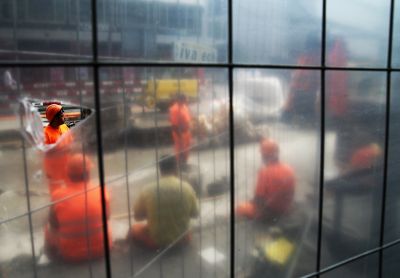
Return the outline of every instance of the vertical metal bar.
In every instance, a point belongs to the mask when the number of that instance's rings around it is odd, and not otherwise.
[[[132,215],[131,214],[131,208],[132,208],[130,200],[130,194],[129,175],[128,162],[129,164],[127,147],[128,141],[128,123],[127,112],[130,111],[130,106],[126,96],[125,80],[122,72],[124,68],[120,71],[122,78],[120,79],[122,83],[123,93],[124,116],[124,148],[125,170],[125,177],[127,194],[128,216],[128,222],[129,228],[130,230],[132,226],[131,219]],[[132,245],[131,244],[129,249],[130,259],[130,276],[132,277],[134,276],[134,272],[133,251]]]
[[[89,219],[88,212],[88,192],[87,181],[85,181],[84,187],[85,193],[84,191],[85,197],[85,219],[86,239],[86,244],[88,249],[89,257],[91,257],[91,247],[89,238],[90,238],[89,228],[88,217]],[[89,273],[90,277],[93,277],[92,263],[91,260],[88,260],[89,268]],[[82,144],[82,150],[84,158],[86,156],[84,144]],[[84,159],[83,164],[84,169],[86,169],[86,163]]]
[[[159,149],[158,127],[157,110],[157,78],[155,77],[154,68],[151,68],[151,73],[153,85],[154,94],[153,94],[155,102],[154,109],[155,132],[156,150],[155,148],[156,162],[156,166],[157,188],[157,201],[158,207],[157,205],[158,213],[158,220],[160,224],[160,218],[161,217],[160,210],[160,195],[161,197],[160,188],[160,178],[158,169],[159,155],[158,151]],[[162,278],[163,277],[163,273],[162,256],[160,256],[159,263],[160,278]]]
[[[181,157],[186,154],[182,154],[182,156],[181,156],[180,152],[178,155],[180,159],[178,161],[179,165],[179,169],[180,189],[180,201],[182,209],[183,207],[183,196],[182,185],[183,187],[182,180],[182,161]],[[181,94],[181,81],[182,71],[182,67],[180,67],[178,71],[178,94]],[[183,252],[181,252],[181,273],[183,278],[184,276],[184,264],[185,260],[184,259]],[[179,137],[181,133],[182,134],[181,126],[179,126]],[[185,161],[183,165],[188,166],[187,163],[187,161]],[[186,152],[187,150],[188,152],[190,151],[185,149],[182,151]],[[178,1],[178,9],[179,7],[179,0]]]
[[[200,21],[201,16],[201,12],[199,0],[196,0],[196,10],[194,12],[194,26],[196,38],[196,42],[199,43],[200,37],[199,31],[201,27],[200,28],[200,24],[201,20]]]
[[[199,194],[198,199],[200,200],[202,192],[201,180],[200,159],[200,151],[198,147],[197,150],[197,158],[198,182]],[[202,203],[203,202],[199,201],[199,240],[200,252],[203,248],[202,243]],[[198,95],[197,106],[196,104],[197,110],[197,122],[199,122],[200,106],[200,99]],[[199,277],[201,278],[202,276],[202,258],[203,257],[199,256]],[[197,139],[197,144],[198,146],[202,144],[202,142],[200,142],[200,136],[199,132],[200,128],[198,126]]]
[[[379,246],[380,248],[384,245],[385,235],[386,198],[388,186],[388,163],[389,165],[388,157],[389,153],[390,131],[391,93],[391,74],[392,54],[393,32],[395,1],[391,0],[390,5],[389,33],[388,40],[389,38],[388,47],[387,66],[386,79],[387,77],[386,86],[386,103],[385,126],[385,137],[384,160],[384,169],[382,197],[381,210],[380,238]],[[383,249],[379,250],[379,277],[383,277]]]
[[[86,242],[89,254],[89,258],[90,256],[90,245],[89,236],[90,238],[89,229],[89,225],[87,219],[88,219],[87,214],[88,209],[87,194],[88,190],[87,186],[87,182],[85,180],[85,187],[84,185],[85,191],[85,212],[86,220],[85,218],[86,238]],[[80,75],[78,71],[81,68],[77,68],[74,72],[75,72],[75,78],[77,82],[76,83],[78,84],[78,88],[80,88]],[[82,117],[82,110],[83,112],[82,105],[83,99],[81,90],[79,90],[79,96],[81,119]],[[91,278],[93,277],[92,263],[91,260],[88,260],[89,268],[89,274]],[[85,145],[84,141],[82,139],[82,152],[84,157],[86,156],[86,152]],[[86,162],[84,159],[84,169],[86,169]]]
[[[14,50],[14,54],[16,58],[17,61],[18,59],[18,48],[17,31],[17,3],[16,1],[18,0],[13,0],[13,32]]]
[[[76,24],[77,24],[76,31],[76,35],[77,51],[78,56],[81,52],[80,43],[80,6],[81,0],[77,0],[76,3],[77,20]]]
[[[247,151],[248,145],[247,147],[248,142],[244,143],[244,157],[243,161],[244,167],[243,174],[245,178],[244,180],[245,182],[244,186],[245,188],[245,201],[246,203],[249,199],[248,192],[248,181],[249,183],[248,176],[248,166],[247,162],[248,158],[247,154],[248,150]],[[249,233],[250,225],[245,225],[244,244],[244,248],[243,252],[247,253],[248,249]],[[245,78],[245,86],[244,93],[250,95],[249,90],[249,80],[248,76],[250,71],[255,70],[253,69],[246,69],[244,74]],[[247,263],[248,263],[250,259],[249,256],[244,256],[243,262],[242,262],[245,267]],[[248,112],[244,112],[244,117],[249,117]]]
[[[98,32],[97,17],[96,0],[91,0],[91,9],[92,15],[91,19],[92,25],[92,34],[93,68],[93,83],[95,102],[95,107],[96,111],[95,114],[96,126],[97,148],[99,177],[101,189],[102,216],[103,224],[103,232],[105,256],[105,266],[106,276],[110,278],[111,276],[111,269],[110,252],[109,241],[106,200],[106,193],[104,172],[103,149],[101,119],[101,109],[100,98],[99,77],[98,52]]]
[[[25,138],[23,137],[21,138],[22,146],[23,164],[24,174],[24,178],[26,197],[27,202],[28,218],[29,227],[31,244],[32,258],[32,263],[34,278],[38,277],[36,265],[36,261],[35,248],[33,230],[33,225],[31,207],[29,192],[29,187],[28,168],[27,164],[26,147]],[[18,71],[18,82],[17,86],[19,92],[20,90],[20,79],[19,68]],[[20,125],[22,130],[24,125],[23,122],[23,117],[21,117],[22,112],[21,114],[20,112]],[[22,109],[22,107],[19,108]]]
[[[52,0],[52,15],[53,17],[51,21],[52,23],[56,22],[56,4],[55,0]]]
[[[326,0],[322,0],[322,21],[321,44],[321,66],[322,66],[320,74],[321,85],[320,100],[321,98],[320,107],[321,111],[320,118],[321,119],[320,126],[320,148],[319,189],[319,198],[318,221],[317,253],[316,271],[319,272],[321,265],[321,258],[322,230],[323,226],[322,224],[323,216],[324,178],[324,170],[325,148],[325,69],[326,33]]]
[[[214,252],[214,277],[218,276],[217,275],[216,270],[217,265],[216,262],[217,242],[217,234],[216,223],[217,225],[216,216],[216,200],[214,195],[213,202],[213,210],[214,216],[213,220],[214,220],[213,226],[214,230],[213,236]],[[215,113],[214,109],[215,103],[215,97],[214,78],[214,74],[212,77],[212,102],[211,106],[212,125],[212,136],[215,137],[215,117],[214,119]],[[212,152],[213,164],[212,162],[213,168],[213,182],[215,185],[216,181],[216,160],[215,147],[216,149],[215,142],[212,147]]]
[[[227,3],[228,7],[228,13],[227,17],[228,23],[228,59],[229,69],[228,73],[229,91],[229,118],[230,126],[229,124],[230,150],[230,211],[230,248],[230,277],[234,277],[235,271],[235,212],[235,190],[234,186],[235,182],[234,174],[235,174],[234,168],[235,164],[234,159],[234,122],[233,99],[233,61],[233,45],[232,40],[233,30],[232,5],[232,1],[228,0]]]
[[[228,164],[229,156],[229,149],[227,145],[225,145],[224,148],[225,149],[224,153],[225,157],[224,156],[225,164],[225,174],[226,180],[225,178],[226,183],[228,181],[229,171],[229,162]],[[226,252],[229,253],[230,247],[230,237],[229,239],[230,228],[229,226],[230,218],[227,217],[226,222]],[[225,120],[230,120],[225,116],[230,112],[226,110],[227,106],[227,105],[226,101],[229,100],[229,91],[225,82],[224,89],[225,96],[224,99],[224,114]],[[229,200],[226,200],[226,204],[225,213],[231,212],[230,211],[230,209]],[[227,78],[227,71],[224,70],[225,78]],[[225,144],[227,144],[226,141]],[[225,79],[224,82],[226,81]]]
[[[252,150],[253,156],[252,167],[248,167],[253,169],[251,176],[252,178],[247,180],[251,181],[251,186],[255,186],[257,182],[256,180],[258,177],[256,167],[256,151],[259,147],[258,145],[253,143]],[[250,229],[250,244],[254,246],[255,246],[256,243],[257,229],[254,228],[254,225],[248,225]],[[251,74],[252,72],[252,77],[251,79],[253,83],[252,84],[252,88],[253,100],[256,100],[255,99],[256,94],[255,90],[256,91],[254,84],[255,74],[255,69],[252,69]],[[255,101],[253,101],[252,106],[252,110],[256,115],[256,112]],[[246,198],[246,203],[250,200]],[[265,91],[267,92],[262,92],[265,93],[269,93],[269,91]],[[271,129],[273,129],[273,127],[271,124]],[[254,188],[252,191],[255,192]],[[247,187],[248,185],[250,183],[247,183]]]
[[[214,196],[213,200],[214,226],[213,224],[214,230],[213,241],[214,247],[214,277],[217,277],[217,266],[216,262],[217,250],[217,230],[216,223],[217,225],[216,216],[216,200]],[[212,85],[211,83],[212,89],[212,103],[211,107],[212,111],[212,137],[216,136],[215,129],[215,113],[214,109],[215,103],[215,89],[214,85],[215,81],[214,79],[214,75],[212,75]],[[212,22],[212,36],[211,40],[212,42],[212,46],[215,47],[215,23],[216,11],[215,7],[218,2],[216,1],[211,1],[209,2],[212,6],[211,10]],[[212,147],[213,163],[213,179],[214,185],[216,182],[216,160],[215,147],[216,149],[215,142]]]

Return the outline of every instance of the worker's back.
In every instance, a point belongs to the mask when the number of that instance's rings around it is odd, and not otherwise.
[[[141,209],[146,211],[150,235],[159,246],[164,246],[171,243],[176,240],[188,230],[190,218],[198,215],[198,208],[197,199],[194,191],[190,185],[184,181],[180,181],[177,177],[171,175],[161,178],[158,184],[154,183],[147,187],[142,193],[135,208],[135,212]]]
[[[293,202],[295,190],[295,176],[293,171],[291,167],[281,162],[277,162],[269,165],[264,165],[260,170],[258,174],[258,178],[255,195],[260,198],[264,199],[265,201],[266,208],[270,211],[281,214],[286,213],[290,210]]]
[[[188,130],[190,126],[191,118],[190,112],[188,106],[185,104],[174,103],[171,107],[169,111],[170,121],[172,125],[178,127],[180,132],[184,132]]]
[[[54,192],[53,197],[55,201],[67,198],[67,199],[53,205],[53,212],[57,226],[53,234],[58,240],[58,251],[60,256],[67,260],[74,261],[78,261],[102,256],[104,252],[103,237],[102,207],[101,202],[101,187],[94,188],[89,182],[86,186],[88,190],[85,194],[85,183],[79,184],[75,184],[66,188],[61,188]],[[108,194],[106,194],[106,206],[109,207],[109,201]]]

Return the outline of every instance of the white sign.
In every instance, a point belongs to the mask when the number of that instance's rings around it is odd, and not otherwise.
[[[175,61],[188,62],[217,62],[216,55],[216,51],[214,48],[198,44],[186,42],[174,42],[174,57]]]

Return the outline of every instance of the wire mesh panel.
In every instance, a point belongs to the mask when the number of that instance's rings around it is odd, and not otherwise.
[[[201,68],[151,68],[125,67],[123,68],[102,68],[99,75],[106,80],[100,88],[102,103],[105,180],[112,193],[111,208],[111,225],[113,240],[117,245],[112,251],[112,268],[114,277],[157,275],[161,277],[186,277],[190,272],[191,277],[226,276],[229,268],[229,246],[226,239],[227,230],[229,226],[229,173],[226,169],[229,163],[226,153],[229,140],[228,125],[227,76],[225,70]],[[173,207],[177,206],[185,213],[188,200],[194,196],[192,222]],[[162,168],[166,161],[177,161],[176,171],[166,172]],[[164,227],[163,234],[171,234],[166,238],[161,234],[158,227]]]
[[[387,182],[387,198],[385,212],[385,228],[384,235],[385,243],[388,243],[397,239],[399,235],[399,229],[400,229],[396,220],[399,212],[398,201],[399,195],[398,188],[396,187],[399,177],[396,170],[395,170],[399,164],[398,159],[397,159],[399,151],[398,147],[399,143],[398,139],[400,135],[399,132],[399,111],[395,104],[399,101],[399,97],[400,75],[397,73],[393,73],[392,76],[390,118],[391,116],[389,144]]]
[[[400,55],[399,57],[400,49],[400,38],[399,40],[400,32],[399,28],[400,24],[400,6],[398,2],[397,0],[394,7],[394,17],[393,34],[392,49],[393,47],[391,61],[391,66],[394,67],[399,68],[400,66]]]
[[[329,276],[362,277],[390,276],[397,246],[396,140],[398,72],[398,1],[300,1],[154,0],[66,0],[10,1],[0,0],[0,168],[2,180],[0,188],[0,277],[265,277]]]
[[[320,277],[359,277],[368,278],[379,277],[379,268],[377,267],[379,258],[378,254],[373,254],[366,257],[357,260],[327,272],[321,275]]]
[[[348,66],[373,67],[382,67],[387,65],[388,38],[389,32],[387,33],[389,21],[387,20],[390,14],[390,1],[362,1],[355,3],[350,3],[346,1],[327,1],[327,24],[326,28],[327,34],[327,48],[334,45],[336,41],[343,41],[347,48],[347,53],[349,58],[349,62]],[[337,64],[327,61],[327,65],[332,66]],[[372,16],[375,20],[370,20]]]
[[[90,0],[64,1],[40,0],[35,3],[23,0],[23,1],[2,0],[0,3],[0,10],[2,15],[0,19],[2,30],[0,33],[0,61],[20,60],[27,61],[75,61],[92,60],[92,51],[91,47],[92,39],[91,32],[92,28],[91,21],[91,5]]]
[[[235,164],[236,221],[236,252],[237,262],[235,268],[238,275],[248,275],[256,277],[267,274],[277,277],[289,277],[307,274],[314,270],[316,255],[316,230],[312,223],[317,202],[319,147],[319,126],[317,110],[311,111],[297,104],[296,109],[288,104],[292,96],[299,94],[310,94],[313,101],[317,104],[319,83],[318,71],[302,72],[305,76],[301,82],[310,82],[307,77],[315,75],[314,91],[304,92],[290,90],[293,77],[300,72],[282,70],[246,70],[235,70],[234,94],[235,130]]]
[[[393,277],[395,276],[399,266],[397,262],[398,262],[399,245],[395,245],[395,246],[388,248],[383,251],[383,263],[382,267],[383,269],[381,278],[382,277]]]
[[[36,270],[35,259],[32,255],[32,238],[30,232],[30,223],[27,216],[22,216],[8,223],[2,223],[0,226],[0,233],[1,231],[0,242],[2,247],[0,272],[2,276],[7,277],[24,277],[22,276],[32,277]],[[18,249],[14,247],[18,245]],[[24,249],[24,253],[20,251]]]
[[[250,1],[233,1],[233,37],[234,61],[238,63],[270,64],[289,65],[320,65],[321,41],[321,23],[322,1],[297,1],[294,3],[290,1],[282,1],[270,0],[266,1],[258,0]],[[306,58],[307,53],[315,53],[315,59]]]
[[[322,255],[322,263],[326,266],[378,246],[379,242],[381,213],[380,209],[383,184],[383,160],[386,89],[384,73],[360,72],[350,72],[341,78],[346,78],[347,82],[342,90],[338,91],[335,87],[340,85],[340,72],[328,71],[326,76],[327,80],[334,79],[336,74],[337,81],[331,85],[326,84],[327,99],[326,97],[327,112],[326,131],[325,182],[324,187],[325,193],[323,231],[326,242],[323,243],[322,248],[331,250]],[[328,153],[328,142],[331,138],[333,146],[332,153]],[[333,96],[337,92],[342,92],[347,89],[348,94]],[[332,109],[328,109],[330,100],[332,104]],[[338,104],[344,106],[339,109]]]
[[[101,0],[96,2],[100,26],[98,30],[99,44],[99,52],[101,60],[128,60],[140,62],[147,61],[170,62],[214,63],[227,61],[227,17],[227,0],[221,0],[214,1],[208,0],[192,0],[188,1],[182,0],[165,1],[149,0],[132,1],[122,0],[115,0],[109,1]]]
[[[5,151],[4,161],[14,161],[14,163],[5,163],[3,169],[12,173],[19,173],[10,184],[14,187],[3,187],[2,196],[2,205],[6,213],[2,215],[3,237],[14,243],[11,249],[4,243],[4,252],[9,253],[14,250],[13,257],[5,260],[5,264],[15,261],[21,264],[21,269],[26,269],[28,263],[27,256],[32,256],[34,276],[40,272],[42,277],[51,277],[65,267],[59,260],[73,261],[78,257],[82,259],[96,257],[104,253],[102,226],[102,204],[99,192],[95,153],[96,139],[93,135],[94,122],[93,117],[93,85],[89,79],[91,74],[89,68],[46,67],[36,68],[14,68],[16,83],[14,103],[10,110],[14,113],[3,117],[12,124],[7,137],[2,137],[2,147]],[[56,133],[43,129],[54,125],[56,116],[63,120],[56,120],[63,127],[55,130],[69,130],[55,143],[51,141]],[[22,219],[29,219],[29,228],[25,229],[25,233],[18,232],[12,227]],[[27,235],[31,235],[29,246],[23,244],[16,250],[15,243],[20,241]],[[97,243],[87,243],[85,239],[97,237]],[[68,250],[73,240],[76,244],[74,250]],[[100,262],[96,266],[103,271],[104,265]],[[23,183],[18,185],[18,176],[22,176]],[[80,267],[92,269],[89,263]],[[67,225],[74,226],[70,231]],[[65,276],[70,272],[63,270]],[[17,145],[9,143],[19,141]],[[78,157],[78,162],[71,164]],[[20,165],[12,170],[7,167],[14,167]],[[21,207],[21,202],[27,205]],[[48,251],[55,248],[55,252]],[[94,233],[93,237],[87,235]],[[86,72],[86,78],[82,73]]]

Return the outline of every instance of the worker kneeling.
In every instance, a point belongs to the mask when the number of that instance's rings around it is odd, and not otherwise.
[[[78,262],[100,257],[104,254],[104,246],[101,197],[101,188],[93,185],[90,181],[90,169],[92,165],[91,161],[79,153],[71,156],[67,164],[67,173],[68,179],[66,188],[61,188],[54,192],[53,197],[56,203],[51,207],[49,221],[45,228],[45,252],[51,258],[59,258],[67,261]],[[106,201],[107,219],[109,216],[109,198],[106,191]],[[111,238],[110,229],[107,235]],[[111,240],[108,245],[111,247]]]
[[[159,181],[146,186],[139,196],[134,205],[134,217],[136,221],[147,220],[146,222],[139,222],[134,224],[128,234],[129,238],[148,248],[153,249],[161,248],[174,243],[186,243],[190,241],[191,235],[189,229],[190,218],[198,216],[198,201],[194,191],[190,185],[186,182],[177,178],[177,163],[175,157],[162,157],[159,163],[161,177]]]
[[[295,176],[291,167],[279,161],[279,147],[277,143],[269,139],[265,139],[261,141],[260,149],[264,165],[261,168],[258,173],[257,186],[256,184],[255,195],[252,201],[240,204],[236,210],[237,217],[245,217],[253,219],[274,219],[274,218],[286,215],[291,209],[294,197],[295,187]]]

